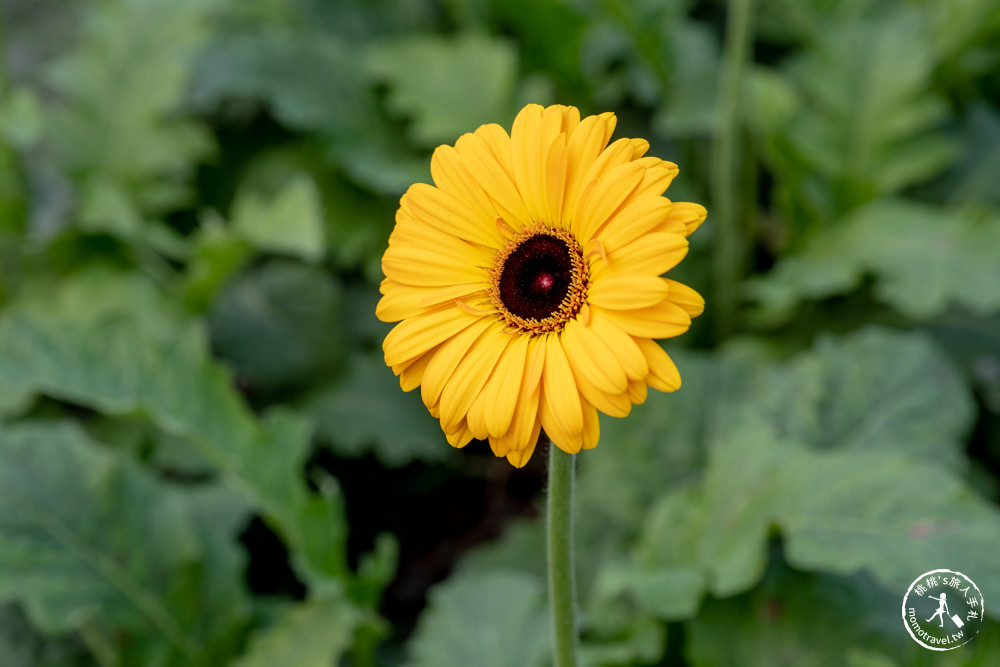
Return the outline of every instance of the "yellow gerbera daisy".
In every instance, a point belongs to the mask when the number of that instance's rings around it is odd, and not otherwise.
[[[644,155],[650,146],[645,140],[624,138],[607,145],[617,121],[611,112],[582,119],[575,107],[527,105],[516,117],[510,135],[498,124],[485,125],[434,151],[430,166],[435,185],[415,184],[403,195],[382,264],[384,275],[377,315],[383,321],[398,322],[382,343],[386,362],[399,377],[404,391],[421,387],[423,402],[440,423],[450,445],[463,448],[472,438],[489,440],[493,452],[521,468],[529,459],[542,428],[559,448],[572,454],[596,446],[599,434],[598,411],[620,418],[646,399],[647,385],[662,391],[675,391],[682,382],[673,361],[653,339],[679,336],[703,310],[704,300],[691,288],[662,276],[688,253],[687,237],[704,219],[707,211],[700,204],[672,202],[662,195],[678,171],[675,164]]]

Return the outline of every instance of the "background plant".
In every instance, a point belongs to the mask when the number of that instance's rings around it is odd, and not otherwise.
[[[3,0],[0,83],[0,654],[9,665],[297,664],[545,665],[548,657],[543,544],[536,503],[542,469],[512,473],[480,446],[453,453],[415,395],[402,394],[379,356],[384,327],[374,319],[380,259],[399,195],[412,181],[427,180],[429,151],[484,122],[508,122],[525,101],[560,102],[619,114],[619,135],[651,137],[653,153],[682,165],[672,196],[707,203],[711,214],[681,271],[708,299],[709,308],[675,355],[686,384],[676,395],[654,395],[627,420],[604,420],[602,446],[580,458],[578,532],[585,660],[594,665],[856,664],[994,664],[1000,655],[997,603],[979,638],[946,656],[930,656],[905,636],[896,614],[905,586],[924,570],[945,566],[970,574],[990,601],[1000,596],[1000,205],[1000,8],[991,0],[757,0],[745,28],[750,53],[734,76],[723,2],[532,1],[108,0],[104,2]],[[734,244],[712,238],[719,196]],[[733,172],[718,179],[719,144],[729,145]]]

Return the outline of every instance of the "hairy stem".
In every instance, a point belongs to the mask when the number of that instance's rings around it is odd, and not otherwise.
[[[573,496],[576,455],[566,453],[550,443],[547,532],[549,591],[553,635],[554,667],[577,667],[577,635],[575,574],[573,540]]]

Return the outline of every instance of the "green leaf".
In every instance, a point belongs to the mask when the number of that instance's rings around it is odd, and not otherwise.
[[[84,212],[92,226],[135,233],[141,212],[161,213],[188,201],[191,172],[195,162],[207,154],[211,144],[203,126],[175,113],[190,76],[189,63],[205,40],[210,4],[193,0],[120,0],[86,6],[81,34],[75,48],[50,66],[48,80],[65,103],[50,110],[45,120],[46,142],[57,164],[76,179]],[[113,209],[97,201],[116,201]]]
[[[396,199],[411,185],[416,182],[431,183],[428,155],[410,150],[406,138],[383,118],[373,115],[367,119],[364,125],[358,126],[352,135],[336,137],[328,143],[328,155],[330,159],[341,165],[353,181],[376,193]],[[453,143],[457,138],[457,133],[449,141]]]
[[[753,429],[743,428],[743,437],[753,448],[741,441],[742,450],[737,455],[737,445],[722,449],[719,445],[713,446],[704,480],[700,485],[667,493],[647,514],[644,533],[638,547],[638,561],[649,577],[668,578],[686,577],[683,591],[687,596],[673,605],[681,610],[690,608],[700,591],[690,583],[690,574],[693,569],[701,573],[703,586],[719,596],[727,596],[749,589],[761,578],[767,563],[766,540],[769,527],[773,521],[773,507],[783,500],[775,471],[794,448],[778,441],[766,427],[758,425]]]
[[[995,212],[979,214],[891,199],[862,208],[839,224],[813,237],[801,252],[781,260],[770,274],[756,280],[751,286],[751,292],[762,306],[766,317],[782,318],[802,300],[824,298],[856,290],[864,275],[873,274],[875,278],[875,297],[915,320],[939,316],[953,306],[960,306],[982,316],[1000,309],[1000,269],[991,250],[1000,244],[1000,216]]]
[[[989,0],[943,0],[921,6],[927,12],[927,21],[931,28],[933,46],[943,59],[960,59],[965,55],[966,65],[984,65],[982,57],[970,57],[985,44],[990,44],[1000,25],[1000,7]]]
[[[786,538],[791,563],[805,567],[809,556],[828,560],[807,563],[810,569],[852,572],[866,568],[887,584],[897,585],[910,574],[904,564],[919,568],[916,557],[933,560],[958,554],[963,539],[967,550],[975,552],[977,535],[1000,531],[1000,514],[990,511],[954,475],[961,466],[961,439],[971,423],[971,400],[952,368],[924,337],[871,329],[840,340],[827,338],[783,367],[748,366],[745,352],[742,373],[731,372],[713,400],[698,396],[702,407],[687,410],[685,418],[661,429],[668,434],[692,427],[699,433],[700,414],[710,414],[712,428],[699,445],[710,454],[703,479],[665,494],[649,514],[637,556],[641,571],[613,580],[606,593],[625,592],[668,619],[690,613],[702,591],[691,583],[691,571],[700,572],[706,589],[723,596],[749,589],[760,578],[766,565],[766,539],[772,526],[779,526]],[[911,481],[929,473],[918,460],[933,460],[942,494],[907,504],[905,500]],[[835,524],[830,516],[812,516],[824,508],[841,513],[844,532],[819,545],[811,532]],[[938,535],[940,515],[947,512],[977,517],[948,538]],[[666,608],[649,596],[650,582],[680,586]],[[908,531],[927,532],[927,540],[906,546]],[[968,565],[974,570],[986,567],[981,559]],[[581,496],[586,497],[585,477],[581,474]],[[649,398],[653,406],[670,399]],[[731,361],[720,369],[740,368]],[[916,484],[930,488],[930,478]]]
[[[192,351],[203,349],[207,344],[207,336],[203,327],[175,303],[148,278],[137,272],[118,270],[106,265],[93,264],[67,276],[44,275],[24,284],[9,307],[8,312],[19,317],[47,319],[55,312],[77,324],[93,325],[101,321],[130,316],[145,336],[184,347]],[[0,381],[0,412],[10,415],[19,413],[30,406],[35,392],[25,389],[15,391],[10,384]]]
[[[948,115],[949,107],[931,84],[939,56],[928,46],[930,29],[925,17],[913,8],[899,5],[882,12],[844,10],[808,27],[811,38],[797,55],[788,59],[783,72],[795,87],[801,103],[795,116],[761,135],[764,159],[775,173],[775,196],[790,229],[790,242],[794,248],[810,236],[813,229],[827,227],[854,208],[936,176],[953,163],[959,150],[955,141],[939,129]],[[804,8],[787,6],[783,13],[807,25]]]
[[[371,40],[359,42],[359,31],[347,28],[357,17],[326,18],[328,25],[318,25],[315,17],[284,17],[274,20],[236,20],[218,36],[204,52],[191,87],[191,104],[207,112],[230,108],[245,109],[247,102],[264,104],[272,116],[288,129],[315,133],[328,160],[341,165],[355,182],[379,193],[397,197],[414,181],[428,179],[426,155],[411,153],[403,136],[381,116],[367,69],[357,65],[370,48]],[[337,2],[337,7],[315,6],[316,11],[352,14],[352,9]],[[391,12],[380,12],[383,24],[387,14],[400,21],[408,13],[395,6]],[[298,14],[299,7],[282,6],[281,13]],[[354,8],[365,14],[370,7]],[[453,142],[457,134],[446,139]]]
[[[936,340],[962,370],[965,376],[970,379],[982,407],[996,415],[1000,415],[1000,313],[988,318],[976,318],[965,316],[950,317],[934,324],[931,329]]]
[[[580,597],[588,608],[600,608],[611,599],[628,595],[629,587],[614,564],[626,560],[630,547],[640,532],[641,520],[666,488],[676,488],[694,479],[705,464],[709,445],[721,416],[733,408],[734,388],[745,383],[752,364],[732,360],[716,363],[681,349],[670,351],[684,379],[684,389],[671,395],[650,390],[646,403],[634,407],[632,415],[623,419],[601,417],[602,443],[612,443],[611,447],[599,446],[580,459],[576,495],[577,514],[576,541],[580,545],[578,563]],[[684,608],[697,603],[678,594],[665,603]],[[544,540],[540,539],[538,551],[528,552],[544,558]]]
[[[510,521],[505,527],[501,538],[476,547],[463,556],[461,563],[462,571],[471,574],[500,570],[512,570],[531,575],[540,580],[546,577],[546,541],[545,526],[543,521],[518,518]],[[578,563],[584,560],[592,553],[589,548],[582,548],[578,550]],[[589,547],[590,543],[578,538],[576,544]],[[586,515],[579,511],[577,528]]]
[[[375,77],[387,83],[390,89],[388,103],[394,111],[412,120],[410,135],[415,143],[426,146],[454,142],[461,133],[474,131],[479,125],[512,117],[517,68],[516,51],[505,41],[478,33],[463,33],[451,38],[426,35],[409,37],[384,43],[372,48],[367,57],[367,67]]]
[[[349,269],[362,268],[369,283],[376,284],[382,279],[381,256],[386,247],[395,217],[395,202],[388,202],[385,198],[373,196],[332,178],[324,191],[324,201],[328,213],[326,230],[329,256],[338,267]],[[422,169],[426,170],[426,165],[422,165]]]
[[[549,651],[549,620],[544,604],[543,586],[537,578],[513,572],[493,571],[468,576],[456,575],[431,590],[429,607],[420,617],[415,633],[409,644],[410,660],[407,664],[413,667],[466,667],[471,664],[486,667],[539,667],[547,662]]]
[[[905,587],[897,596],[884,591],[867,576],[844,577],[798,573],[783,567],[774,567],[762,585],[749,594],[726,600],[709,600],[697,618],[686,623],[686,657],[694,667],[742,663],[753,664],[820,666],[839,664],[890,666],[911,663],[922,649],[910,640],[902,630],[898,609]],[[892,660],[888,656],[906,657],[905,663]],[[887,614],[886,609],[897,610],[895,614]]]
[[[865,570],[890,590],[902,590],[932,563],[949,563],[946,567],[969,573],[987,589],[1000,579],[1000,568],[988,546],[1000,539],[1000,512],[932,458],[921,462],[893,452],[863,451],[810,451],[781,441],[773,431],[762,427],[735,432],[714,448],[705,482],[698,489],[668,494],[650,514],[639,558],[649,570],[699,567],[707,588],[722,597],[748,589],[761,577],[766,559],[766,541],[770,525],[778,526],[784,538],[788,562],[797,568],[849,574]]]
[[[964,450],[961,440],[973,423],[973,404],[968,391],[955,369],[930,340],[919,335],[894,333],[884,329],[868,328],[844,338],[821,337],[812,350],[800,355],[785,367],[760,379],[760,385],[769,389],[755,394],[761,400],[751,400],[745,409],[765,418],[784,438],[812,448],[865,451],[882,450],[901,452],[915,457],[930,456],[952,467],[961,467]]]
[[[351,44],[341,37],[309,27],[307,23],[297,26],[282,25],[279,21],[268,22],[250,21],[222,30],[203,52],[193,77],[188,100],[194,107],[206,111],[214,111],[228,103],[246,100],[265,103],[272,114],[285,126],[294,130],[317,131],[339,135],[352,132],[375,109],[367,84],[356,63],[356,54]]]
[[[193,351],[203,349],[207,344],[207,336],[203,326],[171,298],[169,294],[148,277],[139,272],[118,269],[106,264],[94,263],[66,276],[48,275],[43,279],[26,284],[10,307],[10,312],[23,317],[45,319],[55,315],[88,326],[118,318],[130,318],[141,330],[143,336],[164,342],[174,342]]]
[[[958,305],[982,316],[1000,310],[1000,270],[990,249],[1000,242],[1000,214],[992,211],[984,215],[901,203],[866,209],[852,220],[853,229],[846,233],[855,238],[858,262],[877,276],[876,297],[914,319],[928,318],[943,313],[949,306]],[[898,243],[904,237],[907,243]]]
[[[309,446],[309,427],[301,418],[287,412],[273,411],[259,423],[234,389],[230,378],[223,368],[206,358],[206,352],[180,340],[161,340],[148,334],[132,315],[94,322],[82,322],[54,311],[32,316],[10,315],[0,319],[0,378],[7,389],[45,394],[114,415],[142,413],[165,432],[191,441],[232,487],[259,508],[289,544],[306,579],[345,575],[343,512],[334,489],[323,498],[307,490],[301,472]]]
[[[287,607],[280,615],[274,625],[258,631],[251,637],[247,652],[234,663],[234,667],[271,667],[277,665],[294,665],[298,667],[327,667],[337,663],[352,643],[354,631],[363,618],[362,612],[343,597],[331,596],[303,602]]]
[[[214,214],[205,214],[197,230],[192,236],[192,250],[182,282],[185,303],[191,311],[202,312],[209,308],[219,292],[232,275],[236,274],[252,257],[253,251],[247,241],[235,235],[219,216]]]
[[[671,487],[693,478],[705,464],[708,444],[713,437],[718,415],[732,409],[737,388],[745,384],[752,364],[730,359],[712,361],[681,349],[670,349],[670,353],[677,364],[684,381],[683,389],[670,395],[650,390],[646,403],[634,407],[631,415],[623,420],[601,416],[602,441],[613,443],[613,447],[598,447],[579,460],[577,502],[581,512],[579,531],[586,535],[592,531],[602,545],[617,539],[623,543],[635,536],[635,517],[642,516],[666,486]],[[617,489],[613,495],[606,492],[609,488]]]
[[[27,391],[13,390],[0,386],[0,416],[15,416],[21,414],[30,407],[33,397],[31,393]]]
[[[0,427],[0,533],[4,547],[0,552],[0,599],[22,601],[33,623],[48,634],[80,630],[97,653],[107,652],[128,665],[168,661],[213,665],[235,647],[232,643],[247,621],[249,608],[240,580],[241,560],[233,542],[234,531],[245,518],[245,506],[221,488],[180,491],[156,480],[137,467],[98,448],[78,430],[64,423],[28,423]]]
[[[270,194],[283,191],[301,180],[320,184],[321,201],[312,202],[320,215],[315,216],[325,224],[325,255],[337,268],[352,269],[363,268],[371,283],[377,283],[382,277],[380,260],[393,224],[396,202],[371,194],[345,181],[343,173],[329,164],[322,148],[309,141],[266,151],[250,163],[241,179],[241,192]],[[370,149],[371,138],[365,137]],[[420,166],[426,172],[426,163]],[[402,187],[409,185],[409,179]],[[275,230],[281,232],[279,225]]]
[[[353,584],[351,591],[351,599],[365,605],[378,608],[382,594],[396,575],[399,558],[399,543],[393,535],[388,533],[380,533],[376,536],[373,550],[360,556],[357,568],[357,577]]]
[[[417,392],[407,394],[400,391],[398,382],[379,355],[354,354],[345,373],[339,380],[305,400],[304,409],[314,419],[318,437],[334,452],[341,456],[356,457],[372,451],[384,465],[396,467],[418,460],[433,462],[443,461],[450,456],[451,450],[444,438],[437,420],[430,416]]]
[[[607,667],[615,665],[657,664],[663,657],[666,641],[666,629],[662,624],[650,618],[641,618],[631,624],[625,633],[619,636],[604,639],[584,638],[580,646],[580,661],[582,665],[597,667]]]
[[[42,122],[43,112],[40,100],[29,89],[4,86],[4,98],[0,104],[0,139],[6,147],[29,148],[42,138],[43,126]]]
[[[257,267],[229,283],[219,296],[209,314],[209,322],[213,344],[219,355],[233,363],[244,386],[255,391],[278,391],[330,375],[336,367],[343,351],[341,331],[342,299],[340,285],[319,268],[284,260],[277,260]]]
[[[74,667],[94,664],[89,658],[83,644],[77,637],[43,637],[29,623],[19,605],[8,604],[0,607],[0,653],[4,658],[4,663],[10,667]]]
[[[963,146],[962,159],[952,174],[940,184],[950,206],[959,206],[990,203],[994,206],[1000,204],[1000,193],[993,187],[995,175],[1000,168],[1000,114],[995,110],[979,101],[973,105],[962,120]],[[996,12],[1000,17],[1000,9]]]
[[[771,567],[763,583],[748,594],[724,600],[708,600],[699,616],[685,623],[685,655],[694,667],[737,664],[824,666],[841,665],[863,667],[980,665],[984,667],[995,663],[1000,642],[996,631],[1000,624],[988,622],[973,641],[957,650],[930,651],[918,645],[902,630],[899,606],[906,589],[885,589],[864,575],[843,576],[797,572],[783,565]]]
[[[325,251],[324,230],[324,217],[319,193],[313,180],[308,175],[300,174],[290,179],[280,190],[269,197],[254,191],[241,190],[237,193],[232,214],[234,232],[259,251],[282,254],[314,262],[321,260]]]
[[[658,618],[671,620],[690,618],[696,615],[704,592],[704,579],[701,572],[694,568],[679,567],[671,569],[648,570],[637,568],[632,563],[610,564],[601,570],[593,591],[594,598],[602,602],[625,594],[633,598]]]

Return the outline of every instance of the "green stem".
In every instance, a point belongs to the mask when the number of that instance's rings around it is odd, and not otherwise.
[[[550,442],[547,529],[548,561],[550,605],[552,618],[554,667],[577,667],[577,633],[575,575],[573,543],[573,498],[575,455],[565,453]]]
[[[736,208],[740,187],[740,155],[741,129],[740,114],[743,71],[747,58],[751,34],[750,21],[752,0],[729,0],[724,60],[720,88],[720,117],[713,148],[712,179],[713,209],[711,213],[715,228],[714,281],[715,291],[713,309],[717,339],[723,339],[733,331],[737,301],[737,285],[744,271],[745,235],[739,224]]]

